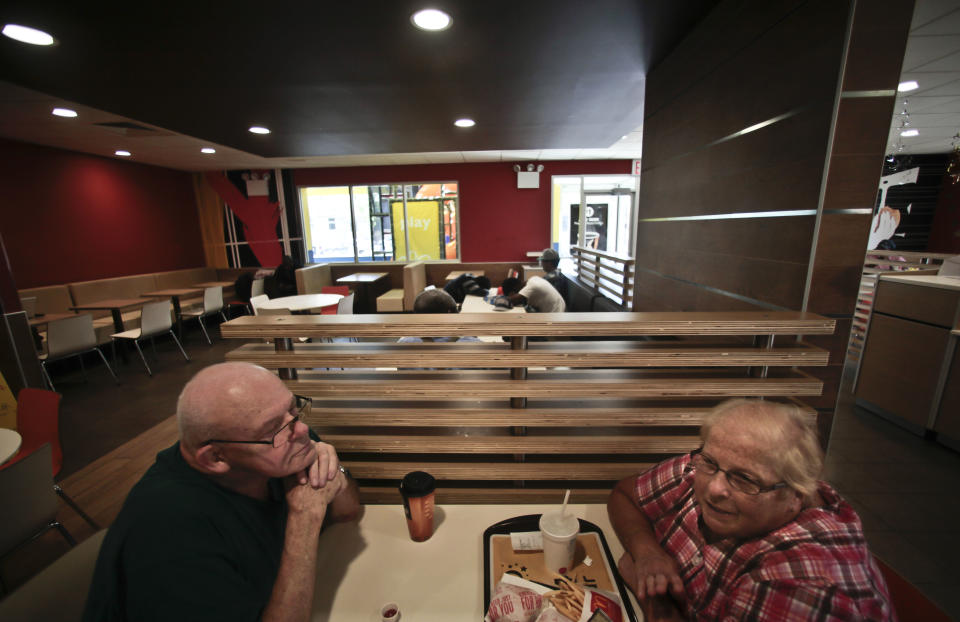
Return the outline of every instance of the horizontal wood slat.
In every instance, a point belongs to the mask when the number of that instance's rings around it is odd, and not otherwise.
[[[517,336],[591,336],[622,337],[660,335],[704,335],[833,334],[836,320],[806,312],[764,312],[668,312],[622,313],[617,312],[508,314],[486,313],[436,314],[243,316],[221,324],[221,332],[224,337],[261,339],[265,337],[324,337],[347,336],[382,338],[412,335],[423,336],[466,336],[495,334]]]
[[[654,342],[563,342],[557,343],[531,344],[527,350],[511,350],[508,344],[469,343],[387,344],[314,344],[306,344],[293,351],[277,352],[271,344],[247,344],[228,353],[227,360],[251,362],[271,369],[297,367],[367,368],[376,367],[421,368],[427,367],[450,368],[575,367],[665,367],[732,366],[825,366],[829,355],[827,350],[804,344],[789,344],[770,349],[721,346],[683,347]]]
[[[349,452],[393,453],[482,454],[672,454],[686,453],[699,446],[699,436],[510,436],[412,435],[408,436],[340,434],[322,433],[322,438],[335,446],[340,453]]]
[[[564,488],[469,488],[445,487],[441,485],[436,492],[436,504],[469,504],[502,503],[528,504],[554,502],[560,503],[564,495]],[[360,489],[361,504],[400,504],[401,500],[397,487],[365,486]],[[597,489],[573,488],[567,486],[571,491],[571,498],[580,503],[606,503],[611,491],[603,488]]]
[[[430,380],[340,380],[334,379],[285,381],[293,393],[313,397],[342,397],[348,395],[362,396],[368,399],[450,399],[452,395],[467,398],[508,398],[512,397],[577,398],[587,395],[594,397],[672,397],[803,396],[819,395],[822,390],[822,382],[812,377],[780,378],[750,378],[704,379],[694,378],[637,379],[631,382],[595,380],[505,380],[501,383],[492,383],[487,380],[464,381],[448,380],[441,382]]]
[[[398,462],[358,462],[345,460],[344,464],[349,468],[353,477],[360,479],[402,479],[406,473],[419,470],[426,470],[436,478],[446,480],[492,480],[497,481],[526,480],[618,480],[631,474],[641,472],[653,466],[651,462],[611,463],[532,463],[528,462],[518,463]]]

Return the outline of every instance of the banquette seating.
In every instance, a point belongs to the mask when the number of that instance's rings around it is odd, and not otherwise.
[[[109,299],[134,299],[146,292],[164,289],[194,287],[198,283],[221,280],[233,281],[244,269],[218,269],[210,267],[204,267],[93,280],[18,290],[21,298],[36,297],[36,312],[40,314],[71,313],[71,306]],[[116,332],[110,310],[90,311],[94,319],[94,327],[98,344],[110,344],[112,334]],[[139,327],[140,309],[132,309],[122,313],[124,327],[127,331]],[[198,291],[196,296],[181,299],[181,304],[185,307],[193,303],[202,303],[202,292]],[[224,292],[225,299],[232,299],[234,293],[232,288]]]
[[[332,442],[361,485],[362,498],[368,503],[396,503],[398,482],[407,471],[427,470],[439,480],[438,498],[441,503],[558,501],[563,488],[572,487],[578,502],[603,502],[614,482],[664,458],[697,448],[701,417],[716,403],[735,396],[800,400],[821,394],[823,382],[799,368],[827,365],[828,351],[800,341],[797,336],[833,334],[835,320],[802,312],[619,313],[396,315],[321,315],[241,317],[221,325],[224,338],[274,340],[243,345],[227,354],[227,360],[253,362],[277,371],[294,393],[314,398],[308,421],[326,440]],[[479,343],[395,343],[400,336],[461,336],[501,335],[507,338]],[[326,342],[335,337],[359,337],[359,342]]]

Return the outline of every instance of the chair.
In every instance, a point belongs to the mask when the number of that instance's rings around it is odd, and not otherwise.
[[[101,530],[82,542],[18,588],[0,602],[0,619],[10,621],[42,620],[46,622],[73,622],[82,618],[83,613],[96,562],[106,530]]]
[[[346,297],[351,294],[350,288],[347,286],[322,286],[320,292],[326,294],[338,294]],[[338,304],[325,306],[320,309],[321,314],[338,314]]]
[[[60,394],[42,389],[24,388],[18,393],[17,412],[17,429],[22,439],[21,447],[15,456],[1,466],[0,470],[6,469],[36,452],[45,445],[50,445],[51,471],[54,477],[61,471],[63,460],[63,454],[59,434],[59,404],[61,400]],[[73,509],[90,524],[99,529],[97,523],[86,514],[62,489],[59,485],[54,484],[54,491]]]
[[[269,297],[264,294],[259,294],[261,295],[252,296],[250,300],[251,305],[254,315],[258,315],[260,310],[263,310],[259,305],[263,302],[269,300]]]
[[[51,390],[56,390],[53,384],[47,368],[48,363],[57,360],[78,356],[81,363],[81,368],[86,376],[82,355],[91,351],[97,351],[114,380],[119,384],[119,380],[109,364],[105,356],[98,346],[92,316],[88,314],[77,315],[77,316],[54,321],[48,324],[47,333],[47,353],[39,355],[43,374]]]
[[[354,304],[354,300],[355,294],[351,293],[340,300],[337,305],[337,314],[353,314]]]
[[[21,298],[21,302],[23,310],[25,311],[28,319],[32,318],[36,316],[37,298],[38,297],[33,296],[29,297],[25,297]]]
[[[951,618],[929,599],[921,593],[919,589],[905,579],[874,554],[874,559],[882,574],[887,585],[891,600],[898,619],[902,622],[949,622]]]
[[[8,500],[4,510],[4,524],[0,532],[0,558],[41,535],[51,528],[56,528],[72,548],[77,543],[63,525],[56,520],[59,504],[53,488],[53,475],[51,469],[51,449],[49,444],[44,444],[40,448],[16,463],[0,471],[0,499]]]
[[[337,314],[353,314],[355,293],[351,293],[340,300],[337,306]],[[336,343],[355,342],[359,342],[358,337],[335,337],[331,340]]]
[[[55,477],[62,469],[63,454],[59,436],[59,404],[62,396],[54,391],[32,388],[22,388],[18,394],[16,415],[17,429],[22,439],[19,451],[1,468],[5,468],[39,449],[45,442],[51,446],[52,472]]]
[[[193,318],[198,319],[200,326],[209,346],[213,344],[203,322],[203,318],[215,314],[219,314],[224,322],[226,318],[223,312],[223,301],[222,286],[204,288],[203,306],[182,311],[181,316],[186,319]]]
[[[254,279],[252,283],[251,293],[251,297],[265,295],[264,285],[264,281],[263,277],[258,279]]]
[[[165,333],[169,333],[180,350],[186,361],[190,361],[175,333],[172,329],[172,304],[168,299],[144,305],[141,312],[141,325],[139,329],[134,329],[111,335],[114,340],[132,340],[144,364],[148,374],[152,376],[152,372],[140,347],[139,342],[144,338],[153,338]]]

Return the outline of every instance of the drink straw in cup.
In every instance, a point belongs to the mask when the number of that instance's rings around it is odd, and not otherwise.
[[[571,490],[567,489],[565,493],[564,499],[562,505],[561,511],[561,515],[564,516],[566,515],[566,507],[570,496]]]

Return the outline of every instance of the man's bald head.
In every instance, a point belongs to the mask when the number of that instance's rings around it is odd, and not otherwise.
[[[207,367],[195,375],[185,386],[178,399],[177,414],[181,445],[185,450],[192,451],[211,438],[245,438],[256,426],[256,417],[266,405],[270,404],[270,399],[286,389],[278,377],[262,367],[246,363],[227,362]]]

